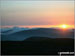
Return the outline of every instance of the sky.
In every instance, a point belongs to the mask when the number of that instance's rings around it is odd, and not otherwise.
[[[0,8],[1,14],[1,26],[17,26],[15,25],[22,26],[31,26],[29,27],[34,26],[38,26],[36,27],[41,26],[45,26],[46,27],[51,26],[55,26],[63,24],[72,25],[74,25],[74,1],[22,1],[24,0],[20,1],[15,0],[17,1],[13,0],[11,1],[7,0],[9,1],[4,0],[6,1],[1,1],[1,10]]]

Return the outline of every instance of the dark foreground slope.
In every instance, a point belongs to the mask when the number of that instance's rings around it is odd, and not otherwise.
[[[33,37],[29,38],[23,41],[4,41],[0,42],[3,43],[1,45],[2,49],[1,47],[2,55],[36,55],[34,54],[41,55],[46,55],[44,54],[48,55],[46,54],[51,55],[53,54],[54,55],[58,54],[58,52],[66,51],[73,52],[74,50],[74,39],[68,38],[61,38],[53,39],[45,37]]]

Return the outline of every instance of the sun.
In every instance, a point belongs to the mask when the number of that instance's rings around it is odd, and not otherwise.
[[[67,25],[64,24],[60,26],[63,28],[67,28]]]
[[[67,28],[67,25],[62,25],[62,28]]]
[[[74,25],[62,24],[58,26],[60,27],[59,28],[67,29],[74,28]]]

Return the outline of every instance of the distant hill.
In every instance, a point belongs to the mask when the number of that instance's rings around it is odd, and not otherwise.
[[[2,34],[7,35],[15,33],[21,31],[25,30],[29,30],[29,28],[24,28],[14,27],[12,28],[2,28],[1,31]]]
[[[4,41],[8,41],[6,40],[10,41],[22,41],[30,37],[36,36],[37,37],[43,37],[56,38],[74,38],[74,31],[66,30],[59,29],[47,28],[38,28],[34,29],[24,30],[13,32],[15,33],[7,34],[1,34],[1,40]],[[7,38],[8,39],[6,39],[6,38]]]

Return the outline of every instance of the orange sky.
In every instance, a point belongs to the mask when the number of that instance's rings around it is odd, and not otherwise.
[[[21,27],[24,27],[22,26],[27,27],[58,27],[58,26],[63,24],[70,25],[72,27],[74,27],[74,1],[15,1],[11,0],[13,1],[1,1],[1,10],[2,16],[1,14],[2,18],[1,16],[2,21],[1,26],[6,27],[7,26],[11,26],[9,27],[13,26],[16,26],[17,25]]]

